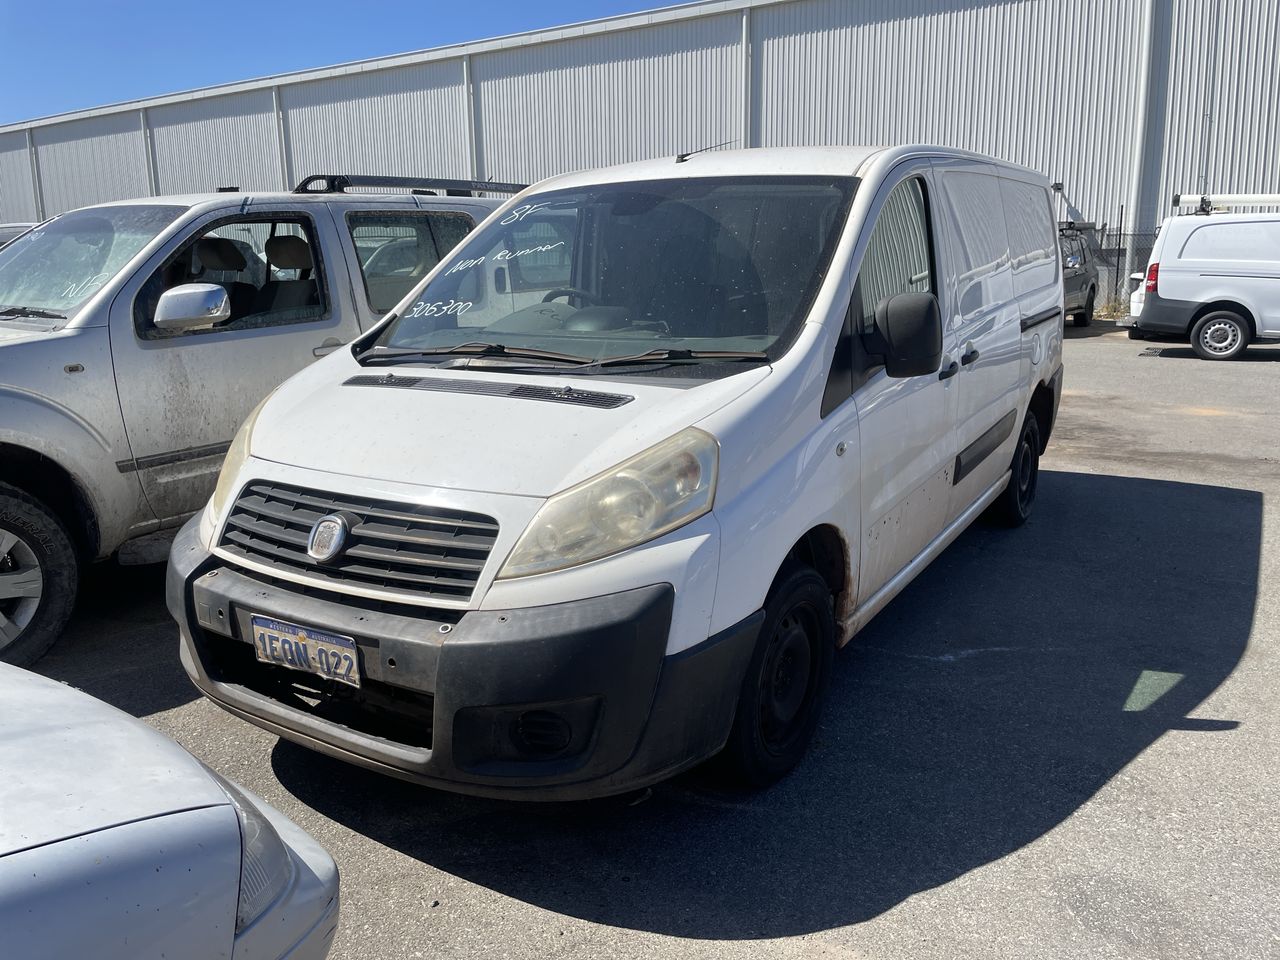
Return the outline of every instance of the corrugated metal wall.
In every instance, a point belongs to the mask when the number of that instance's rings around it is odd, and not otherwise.
[[[700,148],[727,140],[741,140],[742,86],[741,15],[730,14],[597,36],[529,46],[478,56],[472,60],[480,176],[496,179],[535,180],[569,170],[636,160]]]
[[[405,176],[418,175],[469,176],[471,163],[467,141],[467,108],[461,60],[452,60],[374,71],[281,87],[290,157],[290,178],[295,183],[306,175],[319,173],[364,172]]]
[[[259,90],[235,95],[194,100],[147,109],[147,123],[150,128],[158,194],[208,191],[218,186],[237,186],[246,190],[280,189],[283,185],[278,155],[277,126],[273,98],[271,90]]]
[[[1128,126],[1139,97],[1137,0],[1048,0],[972,3],[913,0],[866,0],[856,3],[803,0],[753,11],[753,124],[759,145],[927,142],[958,146],[1025,164],[1064,184],[1064,194],[1082,219],[1108,220],[1123,202],[1129,186],[1132,136]]]
[[[727,140],[755,145],[931,141],[967,147],[1027,164],[1064,183],[1065,214],[1117,226],[1148,229],[1166,213],[1171,191],[1204,187],[1214,192],[1280,190],[1280,38],[1280,0],[889,0],[713,0],[702,4],[240,85],[0,129],[0,218],[21,219],[108,199],[236,185],[246,189],[275,188],[315,172],[464,175],[526,181],[577,168],[670,154]],[[1155,10],[1150,73],[1142,74],[1142,24],[1147,8]],[[43,204],[36,203],[25,137],[28,126],[35,138]],[[1136,157],[1134,125],[1144,100],[1150,107]]]
[[[150,195],[151,191],[147,170],[146,150],[140,116],[136,110],[125,113],[104,115],[36,129],[33,134],[39,166],[45,216],[72,208],[112,200]]]
[[[25,132],[0,134],[0,222],[28,222],[36,219],[37,215],[29,151]]]

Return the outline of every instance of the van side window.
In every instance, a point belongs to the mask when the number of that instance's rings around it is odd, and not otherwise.
[[[319,320],[327,314],[327,291],[321,258],[310,219],[304,216],[264,218],[260,215],[252,218],[229,218],[202,229],[167,259],[142,286],[134,301],[134,323],[137,334],[144,341],[196,336],[227,330],[253,329]],[[226,290],[231,313],[229,319],[208,327],[181,331],[161,330],[154,326],[154,314],[162,292],[187,283],[212,283]]]
[[[958,241],[954,252],[958,273],[956,279],[956,301],[961,318],[972,319],[1012,299],[1012,286],[1008,272],[1009,249],[999,178],[973,169],[945,170],[941,176],[941,191],[945,202],[943,206],[953,235]]]
[[[1057,282],[1059,255],[1056,228],[1047,191],[1043,187],[1020,181],[1000,178],[1000,190],[1004,205],[1015,293],[1019,296]]]
[[[463,212],[356,212],[348,212],[346,219],[360,266],[367,299],[371,309],[378,314],[388,313],[474,226],[474,220]]]
[[[876,308],[881,302],[901,293],[935,291],[929,222],[923,184],[919,178],[911,178],[894,187],[881,210],[869,240],[854,291],[854,300],[858,305],[856,318],[861,334],[873,333]]]

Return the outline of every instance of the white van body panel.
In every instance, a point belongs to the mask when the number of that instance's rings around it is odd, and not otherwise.
[[[1167,218],[1163,226],[1151,261],[1160,263],[1159,290],[1161,298],[1178,301],[1236,303],[1245,308],[1256,323],[1257,336],[1280,336],[1280,214],[1219,214]]]

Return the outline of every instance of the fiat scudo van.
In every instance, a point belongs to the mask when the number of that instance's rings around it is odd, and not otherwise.
[[[907,146],[711,152],[554,177],[513,198],[466,239],[376,329],[280,386],[250,416],[232,444],[212,500],[175,540],[167,583],[185,670],[208,697],[242,719],[327,754],[420,783],[477,794],[546,799],[597,796],[642,787],[716,755],[746,784],[769,784],[800,761],[818,720],[835,652],[985,510],[1014,526],[1028,519],[1062,387],[1063,282],[1047,181],[1032,171],[954,149]]]

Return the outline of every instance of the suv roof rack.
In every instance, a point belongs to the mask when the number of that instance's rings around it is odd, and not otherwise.
[[[1060,233],[1079,233],[1091,231],[1096,229],[1096,224],[1091,221],[1058,220],[1058,228]]]
[[[1280,194],[1206,194],[1174,193],[1172,199],[1172,206],[1176,208],[1192,206],[1196,208],[1195,213],[1206,215],[1212,213],[1215,207],[1242,206],[1265,206],[1280,205]]]
[[[528,185],[487,181],[370,175],[319,174],[306,177],[292,190],[295,194],[318,193],[343,193],[352,187],[385,187],[430,192],[441,191],[450,196],[472,196],[478,193],[520,193]]]

